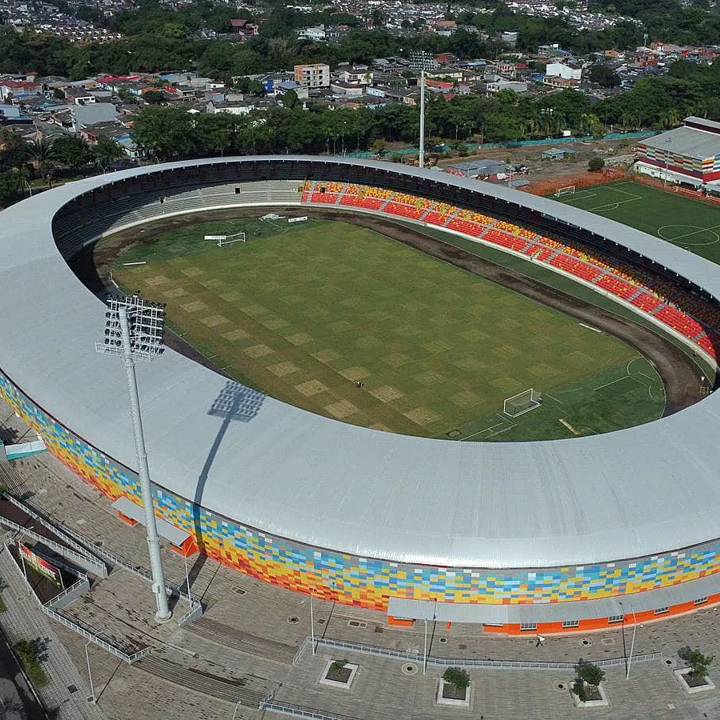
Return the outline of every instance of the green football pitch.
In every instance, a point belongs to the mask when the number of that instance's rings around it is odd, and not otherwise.
[[[113,278],[126,290],[139,289],[146,297],[167,303],[170,326],[222,371],[279,399],[323,415],[359,425],[401,433],[464,440],[517,440],[562,438],[614,430],[655,419],[664,412],[664,387],[652,365],[627,344],[496,284],[425,255],[369,229],[341,221],[312,220],[295,224],[239,218],[178,227],[147,241],[131,245],[112,263]],[[543,405],[514,419],[503,413],[503,400],[530,387],[542,394]],[[247,242],[218,248],[203,235],[242,231],[247,233]]]
[[[720,208],[673,192],[667,192],[638,183],[628,181],[605,185],[578,191],[555,199],[566,204],[613,219],[656,236],[720,264]]]

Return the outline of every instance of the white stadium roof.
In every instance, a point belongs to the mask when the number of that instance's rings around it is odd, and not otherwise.
[[[644,556],[705,542],[720,536],[720,392],[668,418],[620,432],[561,441],[518,443],[467,443],[402,436],[361,428],[315,415],[266,397],[251,421],[231,421],[215,452],[211,452],[224,420],[207,413],[228,381],[218,374],[170,350],[156,362],[137,368],[153,481],[226,517],[274,534],[313,545],[393,561],[462,567],[517,568],[562,566]],[[0,214],[0,367],[25,393],[74,432],[126,466],[136,466],[122,362],[93,352],[104,325],[104,305],[74,276],[56,248],[51,231],[52,216],[73,197],[114,180],[201,164],[264,161],[354,164],[460,187],[516,202],[599,233],[642,253],[720,297],[720,266],[620,224],[551,201],[504,188],[432,172],[367,161],[283,156],[192,161],[130,170],[65,185],[14,205]]]

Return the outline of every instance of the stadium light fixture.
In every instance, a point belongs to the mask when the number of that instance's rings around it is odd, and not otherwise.
[[[163,622],[171,618],[161,556],[143,428],[135,369],[135,360],[151,361],[164,352],[165,305],[148,301],[135,294],[130,296],[112,296],[108,298],[105,316],[106,320],[103,340],[95,345],[97,353],[122,355],[126,372],[138,470],[146,521],[146,532],[153,583],[152,588],[157,604],[156,621]]]
[[[420,117],[418,168],[424,168],[425,144],[425,76],[426,70],[434,69],[439,65],[434,57],[429,53],[425,51],[419,51],[411,53],[411,65],[414,69],[419,70],[421,74],[420,83]]]

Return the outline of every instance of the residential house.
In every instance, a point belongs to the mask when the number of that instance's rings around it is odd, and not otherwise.
[[[330,86],[330,66],[326,64],[309,64],[305,65],[294,65],[294,79],[300,86],[310,88],[321,88]]]
[[[259,31],[259,26],[256,24],[251,22],[247,19],[231,19],[230,24],[232,33],[243,39],[246,39],[252,37],[257,36]]]

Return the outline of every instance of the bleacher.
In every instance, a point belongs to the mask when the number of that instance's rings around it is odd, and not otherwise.
[[[324,193],[311,192],[309,201],[321,204],[333,203],[340,197],[340,205],[365,209],[391,216],[404,218],[447,229],[520,254],[595,286],[631,304],[646,313],[652,314],[669,327],[694,341],[714,358],[715,352],[711,338],[704,334],[704,328],[720,328],[720,313],[703,303],[696,303],[701,314],[688,312],[689,298],[670,283],[610,256],[549,237],[540,236],[533,230],[471,210],[382,188],[338,183],[316,183],[315,187],[324,185]]]
[[[679,288],[670,281],[604,253],[569,241],[539,235],[533,230],[465,208],[388,189],[342,182],[267,180],[266,181],[186,186],[165,191],[156,189],[104,200],[95,205],[57,214],[52,225],[57,245],[66,257],[71,257],[84,245],[103,235],[132,224],[150,221],[171,214],[187,213],[205,209],[260,204],[303,204],[362,209],[443,228],[523,256],[592,285],[625,301],[686,337],[715,358],[714,342],[720,337],[720,310],[703,299]]]

